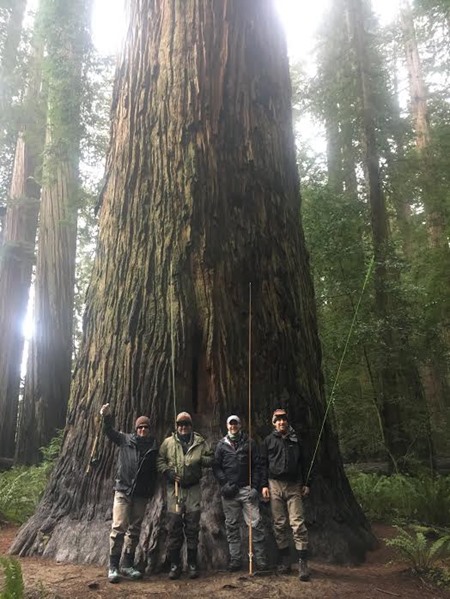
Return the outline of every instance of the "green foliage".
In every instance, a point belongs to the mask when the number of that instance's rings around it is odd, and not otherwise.
[[[0,557],[0,566],[4,569],[5,579],[3,590],[0,593],[0,599],[21,599],[24,595],[24,585],[20,563],[17,559],[9,557]]]
[[[418,526],[411,526],[409,533],[406,529],[396,526],[399,533],[395,538],[385,540],[387,545],[395,548],[401,557],[410,565],[414,572],[421,574],[428,573],[441,560],[450,557],[450,535],[436,536],[435,531],[426,527]]]
[[[8,471],[0,473],[0,513],[8,520],[13,522],[22,523],[26,521],[34,512],[37,505],[45,489],[50,474],[56,459],[58,455],[62,440],[62,431],[57,435],[46,448],[40,448],[43,455],[43,461],[37,466],[26,467],[26,466],[15,467]]]
[[[372,97],[371,115],[376,123],[377,160],[390,234],[385,246],[383,290],[387,304],[380,303],[380,286],[376,268],[364,295],[338,380],[336,374],[369,261],[374,253],[366,167],[361,87],[358,83],[358,63],[348,17],[353,5],[346,0],[335,0],[324,22],[316,53],[316,73],[309,79],[293,69],[294,102],[323,129],[327,142],[326,150],[316,156],[299,146],[298,158],[302,180],[302,217],[313,271],[327,390],[334,388],[332,417],[345,461],[385,459],[387,447],[400,467],[414,459],[427,460],[433,444],[437,454],[448,455],[450,438],[447,433],[450,414],[447,404],[450,382],[448,328],[450,309],[450,292],[448,239],[450,234],[449,158],[450,106],[448,99],[448,66],[450,59],[447,0],[420,0],[422,17],[415,20],[425,80],[429,88],[427,106],[430,128],[430,140],[425,153],[417,149],[414,119],[403,110],[398,91],[402,83],[398,57],[404,55],[404,37],[397,23],[382,31],[370,13],[369,4],[364,4],[364,48],[367,60],[368,90]]]
[[[434,477],[428,474],[421,476],[410,476],[399,474],[389,476],[374,474],[356,473],[349,470],[348,475],[350,483],[357,499],[370,520],[386,521],[403,520],[419,522],[437,526],[450,526],[450,476],[438,476]]]

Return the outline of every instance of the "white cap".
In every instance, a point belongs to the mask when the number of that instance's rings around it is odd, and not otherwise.
[[[237,421],[237,422],[240,426],[241,422],[240,418],[236,415],[232,415],[228,417],[226,422],[228,426],[232,420]]]

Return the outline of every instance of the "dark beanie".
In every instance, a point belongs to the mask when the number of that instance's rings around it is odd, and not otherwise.
[[[135,428],[136,430],[138,426],[142,425],[146,425],[150,427],[150,420],[148,417],[144,416],[141,416],[137,418],[135,424]]]

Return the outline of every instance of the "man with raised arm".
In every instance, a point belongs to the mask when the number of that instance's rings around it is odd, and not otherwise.
[[[114,488],[113,517],[112,527],[110,535],[110,547],[108,579],[111,583],[118,583],[122,575],[133,580],[142,579],[142,573],[134,567],[135,551],[139,541],[142,522],[144,517],[148,500],[154,493],[157,475],[156,462],[158,447],[156,440],[150,433],[150,419],[146,416],[141,416],[136,419],[134,432],[130,434],[117,431],[113,427],[109,403],[101,407],[100,414],[103,419],[103,429],[108,438],[119,447],[119,454],[117,471]],[[121,556],[123,565],[119,571]]]

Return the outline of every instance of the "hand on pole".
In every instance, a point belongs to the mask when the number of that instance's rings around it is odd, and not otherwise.
[[[108,403],[103,405],[102,406],[100,410],[100,415],[103,417],[107,416],[111,414],[110,408],[110,404]]]
[[[267,503],[270,499],[270,492],[269,487],[263,487],[261,492],[262,496],[262,500]]]
[[[165,471],[165,475],[167,479],[171,482],[174,482],[179,483],[180,481],[180,477],[174,470],[170,469],[169,469]]]
[[[303,497],[307,497],[310,493],[310,487],[308,486],[302,486],[301,490],[301,494]]]

